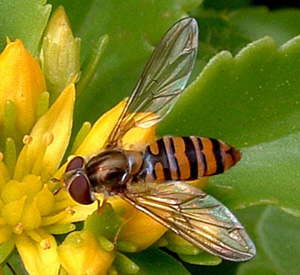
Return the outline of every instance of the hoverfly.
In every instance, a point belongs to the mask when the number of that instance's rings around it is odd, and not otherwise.
[[[170,28],[152,54],[137,84],[107,141],[105,150],[90,158],[74,157],[67,166],[63,179],[72,198],[80,204],[91,204],[95,199],[95,193],[104,194],[105,200],[113,196],[118,196],[145,213],[197,247],[224,259],[234,261],[243,261],[248,260],[255,256],[255,247],[244,228],[234,215],[221,203],[211,196],[185,182],[221,173],[233,166],[241,157],[241,152],[217,139],[197,137],[163,137],[150,144],[140,151],[122,149],[121,140],[128,131],[134,127],[148,128],[160,122],[168,113],[182,93],[189,78],[196,58],[198,43],[198,28],[196,20],[192,18],[184,18]]]

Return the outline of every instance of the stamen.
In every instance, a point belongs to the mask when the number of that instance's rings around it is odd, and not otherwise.
[[[68,224],[54,224],[43,228],[47,231],[52,234],[58,235],[70,233],[69,232],[76,230],[76,226],[74,224],[70,223]]]
[[[16,160],[17,156],[15,143],[13,139],[12,138],[8,138],[6,139],[5,150],[5,162],[9,171],[10,175],[13,175],[13,172],[16,164]]]
[[[51,145],[54,139],[54,137],[53,133],[49,132],[45,132],[43,135],[42,139],[43,145],[47,147],[47,146]]]
[[[54,139],[54,137],[53,133],[49,132],[45,132],[42,137],[42,144],[44,145],[41,149],[40,147],[40,151],[34,163],[34,165],[32,169],[32,173],[35,174],[39,174],[41,171],[43,167],[43,159],[48,146],[51,145]]]
[[[99,235],[98,238],[98,240],[100,244],[103,249],[109,252],[114,250],[115,246],[113,242],[109,241],[108,239],[101,235]]]
[[[40,242],[40,246],[45,250],[52,248],[51,247],[51,242],[47,239],[45,239]]]
[[[19,234],[21,234],[23,231],[24,227],[23,223],[19,222],[15,227],[16,228],[13,228],[14,233]]]
[[[29,237],[35,241],[40,244],[44,241],[44,238],[39,234],[38,233],[36,230],[31,230],[26,232]]]
[[[48,226],[56,223],[66,217],[68,213],[67,211],[63,211],[57,214],[52,216],[42,217],[41,226]]]
[[[3,153],[1,151],[0,153],[0,162],[2,162],[4,157]]]
[[[8,99],[5,103],[4,110],[4,136],[7,137],[16,137],[17,135],[16,124],[17,114],[17,110],[15,105],[13,101],[9,100]]]
[[[73,215],[77,212],[71,207],[68,207],[67,209],[66,207],[66,211],[71,215]]]
[[[29,144],[31,144],[33,139],[32,136],[28,135],[24,135],[23,140],[22,140],[24,145]]]

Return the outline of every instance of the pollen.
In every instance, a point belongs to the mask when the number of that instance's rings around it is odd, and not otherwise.
[[[46,250],[51,248],[51,244],[49,240],[48,239],[44,239],[40,244],[42,248],[42,249]]]
[[[49,132],[45,132],[42,138],[42,140],[44,145],[47,146],[51,145],[54,139],[54,137],[53,133]]]
[[[76,212],[72,207],[68,207],[66,210],[70,215],[74,215]]]
[[[24,227],[23,223],[19,222],[15,227],[13,231],[15,232],[13,233],[20,234],[23,232]]]
[[[30,135],[26,135],[22,138],[24,139],[22,140],[24,145],[29,144],[31,144],[33,139]]]

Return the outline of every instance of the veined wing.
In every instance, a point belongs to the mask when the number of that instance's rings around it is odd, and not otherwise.
[[[196,58],[198,42],[198,28],[196,20],[192,18],[186,18],[179,21],[169,29],[152,54],[144,70],[119,119],[108,140],[108,146],[112,146],[116,145],[117,141],[121,139],[128,130],[134,127],[149,128],[163,119],[171,109],[182,93],[190,76]]]
[[[228,208],[211,196],[207,195],[201,190],[183,182],[171,182],[162,184],[154,183],[144,185],[140,183],[132,184],[128,187],[128,192],[119,195],[125,200],[140,210],[144,212],[165,226],[197,247],[206,251],[214,255],[230,261],[245,261],[250,259],[255,256],[256,252],[255,246],[241,224]]]

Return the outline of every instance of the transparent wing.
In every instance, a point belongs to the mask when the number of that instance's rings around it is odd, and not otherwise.
[[[109,137],[108,144],[111,146],[121,139],[128,130],[134,127],[148,128],[162,120],[167,114],[183,92],[192,70],[196,58],[198,42],[198,28],[196,20],[192,18],[186,18],[179,21],[169,29],[152,54],[140,78],[123,111],[117,124]]]
[[[234,215],[224,205],[214,198],[206,194],[201,190],[182,182],[172,182],[160,184],[156,183],[144,184],[139,183],[130,185],[127,192],[119,195],[125,200],[140,210],[144,212],[171,230],[199,248],[224,259],[234,261],[245,261],[250,259],[255,256],[256,250],[254,245],[244,228]]]

